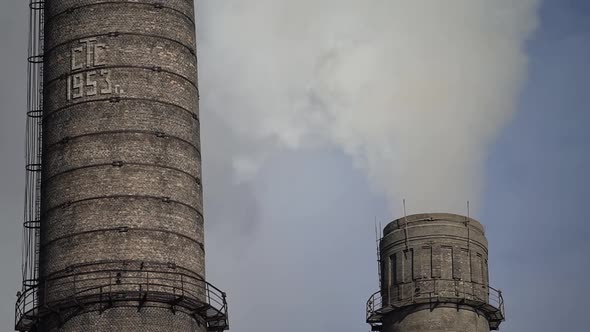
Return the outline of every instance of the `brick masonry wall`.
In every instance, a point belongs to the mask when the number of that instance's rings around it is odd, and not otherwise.
[[[68,328],[54,328],[51,332],[73,331],[96,332],[152,332],[175,331],[200,331],[204,328],[197,323],[191,316],[181,312],[172,313],[168,310],[157,308],[144,308],[139,312],[134,308],[119,308],[116,310],[109,310],[102,313],[92,312],[72,318],[68,323]]]
[[[165,133],[170,136],[184,141],[194,149],[198,151],[200,146],[199,137],[199,122],[195,119],[193,114],[180,107],[164,103],[157,100],[135,100],[125,99],[118,102],[111,102],[107,100],[100,100],[89,103],[82,103],[70,105],[66,108],[48,115],[44,119],[44,123],[48,131],[44,133],[43,141],[46,147],[50,149],[54,145],[63,141],[85,135],[92,135],[125,131],[156,135],[160,133]],[[83,126],[81,121],[85,121]]]
[[[433,308],[423,305],[395,315],[388,316],[384,321],[384,325],[383,332],[486,332],[490,332],[489,324],[485,317],[479,314],[475,311],[465,307],[460,310],[456,307],[448,306],[438,306]]]
[[[45,0],[46,19],[45,42],[41,248],[40,273],[42,283],[47,280],[41,299],[66,307],[74,301],[73,294],[82,290],[89,294],[98,294],[106,289],[102,283],[124,278],[123,283],[111,287],[137,293],[145,290],[147,280],[162,299],[174,299],[179,291],[199,293],[202,285],[186,286],[186,280],[205,276],[203,236],[201,169],[194,6],[192,0],[110,0]],[[137,302],[96,310],[92,306],[76,311],[59,324],[56,316],[50,316],[40,322],[39,331],[203,331],[204,327],[197,318],[156,302],[146,304],[138,313]]]

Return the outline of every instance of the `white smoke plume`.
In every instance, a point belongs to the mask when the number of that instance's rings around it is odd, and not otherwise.
[[[300,149],[332,144],[351,156],[364,169],[375,188],[385,192],[396,209],[402,197],[406,197],[411,211],[444,211],[464,213],[466,200],[477,200],[482,189],[487,147],[514,112],[516,98],[526,73],[525,43],[535,29],[538,0],[215,0],[198,2],[200,50],[202,94],[204,105],[218,114],[245,145],[242,153],[234,156],[233,162],[238,178],[254,174],[267,155],[276,149]]]

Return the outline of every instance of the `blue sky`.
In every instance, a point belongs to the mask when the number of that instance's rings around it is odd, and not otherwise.
[[[230,180],[227,158],[239,148],[216,140],[216,130],[230,137],[233,133],[204,108],[202,125],[213,129],[203,129],[208,278],[215,284],[228,291],[232,330],[249,332],[336,330],[346,332],[369,330],[364,321],[365,300],[377,287],[373,221],[375,217],[384,224],[403,212],[392,216],[385,196],[371,189],[364,172],[354,167],[350,157],[331,147],[302,151],[284,150],[273,155],[252,180],[238,184]],[[478,218],[486,226],[490,247],[491,285],[504,291],[508,321],[502,325],[502,332],[588,331],[590,315],[586,314],[586,299],[590,297],[590,285],[586,280],[590,270],[590,229],[586,204],[590,196],[590,87],[590,0],[544,0],[540,12],[540,25],[528,44],[529,72],[524,89],[518,100],[518,110],[491,147],[486,164],[486,183]],[[19,289],[24,137],[26,34],[26,5],[24,1],[6,0],[0,15],[0,67],[0,223],[0,331],[12,331],[15,292]]]
[[[586,213],[590,190],[590,133],[588,126],[590,119],[590,3],[586,1],[545,1],[541,10],[541,24],[534,39],[529,42],[530,71],[526,87],[520,99],[518,112],[510,125],[506,128],[493,148],[488,163],[488,186],[485,196],[485,206],[481,219],[486,223],[491,247],[492,282],[504,290],[507,303],[508,320],[503,331],[585,331],[590,321],[590,317],[585,313],[584,299],[590,295],[590,287],[585,280],[590,268],[590,227]]]

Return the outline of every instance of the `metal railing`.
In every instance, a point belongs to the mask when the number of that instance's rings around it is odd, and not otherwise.
[[[485,314],[492,329],[497,329],[498,325],[504,320],[504,303],[502,292],[485,284],[457,280],[441,279],[424,279],[393,286],[394,290],[388,289],[386,295],[379,291],[371,295],[366,304],[366,321],[373,326],[381,324],[382,319],[385,315],[403,307],[420,304],[432,304],[447,303],[471,306]]]
[[[109,271],[92,271],[53,278],[40,283],[38,287],[31,287],[25,290],[18,298],[16,309],[16,329],[20,331],[30,331],[40,319],[60,313],[59,321],[68,321],[68,312],[100,311],[119,306],[128,306],[131,301],[140,310],[144,307],[164,307],[174,310],[183,310],[191,315],[195,315],[205,321],[210,331],[221,331],[229,329],[227,310],[226,294],[222,291],[200,278],[186,274],[177,272],[130,270],[111,270]]]

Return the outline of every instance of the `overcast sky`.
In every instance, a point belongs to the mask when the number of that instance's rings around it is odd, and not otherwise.
[[[207,264],[207,279],[228,292],[232,331],[254,332],[335,330],[345,332],[368,331],[364,318],[365,301],[377,288],[373,222],[375,218],[384,224],[403,213],[391,198],[405,194],[375,184],[382,178],[381,170],[369,167],[373,159],[361,143],[374,142],[387,136],[364,141],[363,130],[355,137],[342,137],[342,127],[326,126],[322,121],[298,123],[302,111],[294,106],[286,119],[257,109],[291,102],[284,98],[284,85],[272,80],[268,83],[255,75],[244,77],[249,68],[264,68],[267,63],[255,63],[257,48],[270,53],[259,57],[275,66],[260,75],[280,75],[297,91],[298,81],[306,70],[284,71],[287,65],[313,62],[315,50],[328,39],[298,40],[301,49],[294,48],[292,42],[266,49],[270,34],[259,37],[244,36],[243,45],[233,41],[236,29],[221,29],[218,22],[248,24],[243,31],[254,31],[262,22],[257,15],[268,15],[269,31],[279,31],[280,15],[266,0],[198,0],[202,111]],[[590,321],[586,301],[590,296],[590,257],[590,229],[586,204],[590,196],[590,92],[590,2],[586,0],[544,0],[538,8],[515,7],[514,14],[505,24],[516,47],[522,39],[522,55],[528,59],[528,68],[521,63],[520,53],[501,53],[497,47],[491,47],[482,66],[515,74],[493,77],[511,89],[493,94],[514,106],[494,125],[495,131],[483,138],[472,132],[463,139],[482,140],[477,149],[480,162],[465,163],[464,171],[469,173],[465,193],[478,207],[475,217],[485,224],[490,245],[490,277],[492,285],[504,291],[507,315],[502,331],[514,332],[587,331]],[[16,290],[20,289],[20,257],[24,171],[24,136],[26,101],[26,52],[28,0],[4,0],[0,12],[0,300],[0,331],[12,331]],[[330,32],[330,26],[317,26],[317,22],[333,17],[332,13],[370,2],[346,0],[338,7],[333,0],[318,0],[318,6],[290,9],[288,17],[299,15],[310,19],[301,25],[287,30],[295,39],[307,24]],[[445,16],[461,12],[475,16],[479,22],[488,22],[481,6],[437,10],[423,18],[445,22]],[[332,100],[319,93],[307,105],[325,111],[334,119],[339,119],[326,105]],[[482,25],[466,38],[489,37],[493,24]],[[388,187],[405,187],[397,175],[385,180]],[[252,98],[262,88],[269,99],[262,104]],[[233,63],[221,62],[223,49],[234,54]],[[496,1],[505,4],[535,4],[535,0]],[[372,11],[362,9],[357,15],[371,20]],[[379,123],[368,123],[366,129],[380,131]],[[310,91],[326,92],[325,86],[312,85]],[[354,36],[370,45],[375,40]],[[233,83],[226,80],[233,75],[241,75]],[[468,53],[470,44],[457,43]],[[450,54],[442,64],[453,64]],[[286,57],[287,61],[273,61],[274,57]],[[237,46],[244,48],[243,55],[235,51]],[[521,88],[510,84],[521,79]],[[225,80],[227,92],[218,85]],[[337,75],[355,74],[336,70]],[[496,0],[478,0],[483,5]],[[512,67],[496,67],[504,63]],[[243,112],[235,112],[243,104]]]

